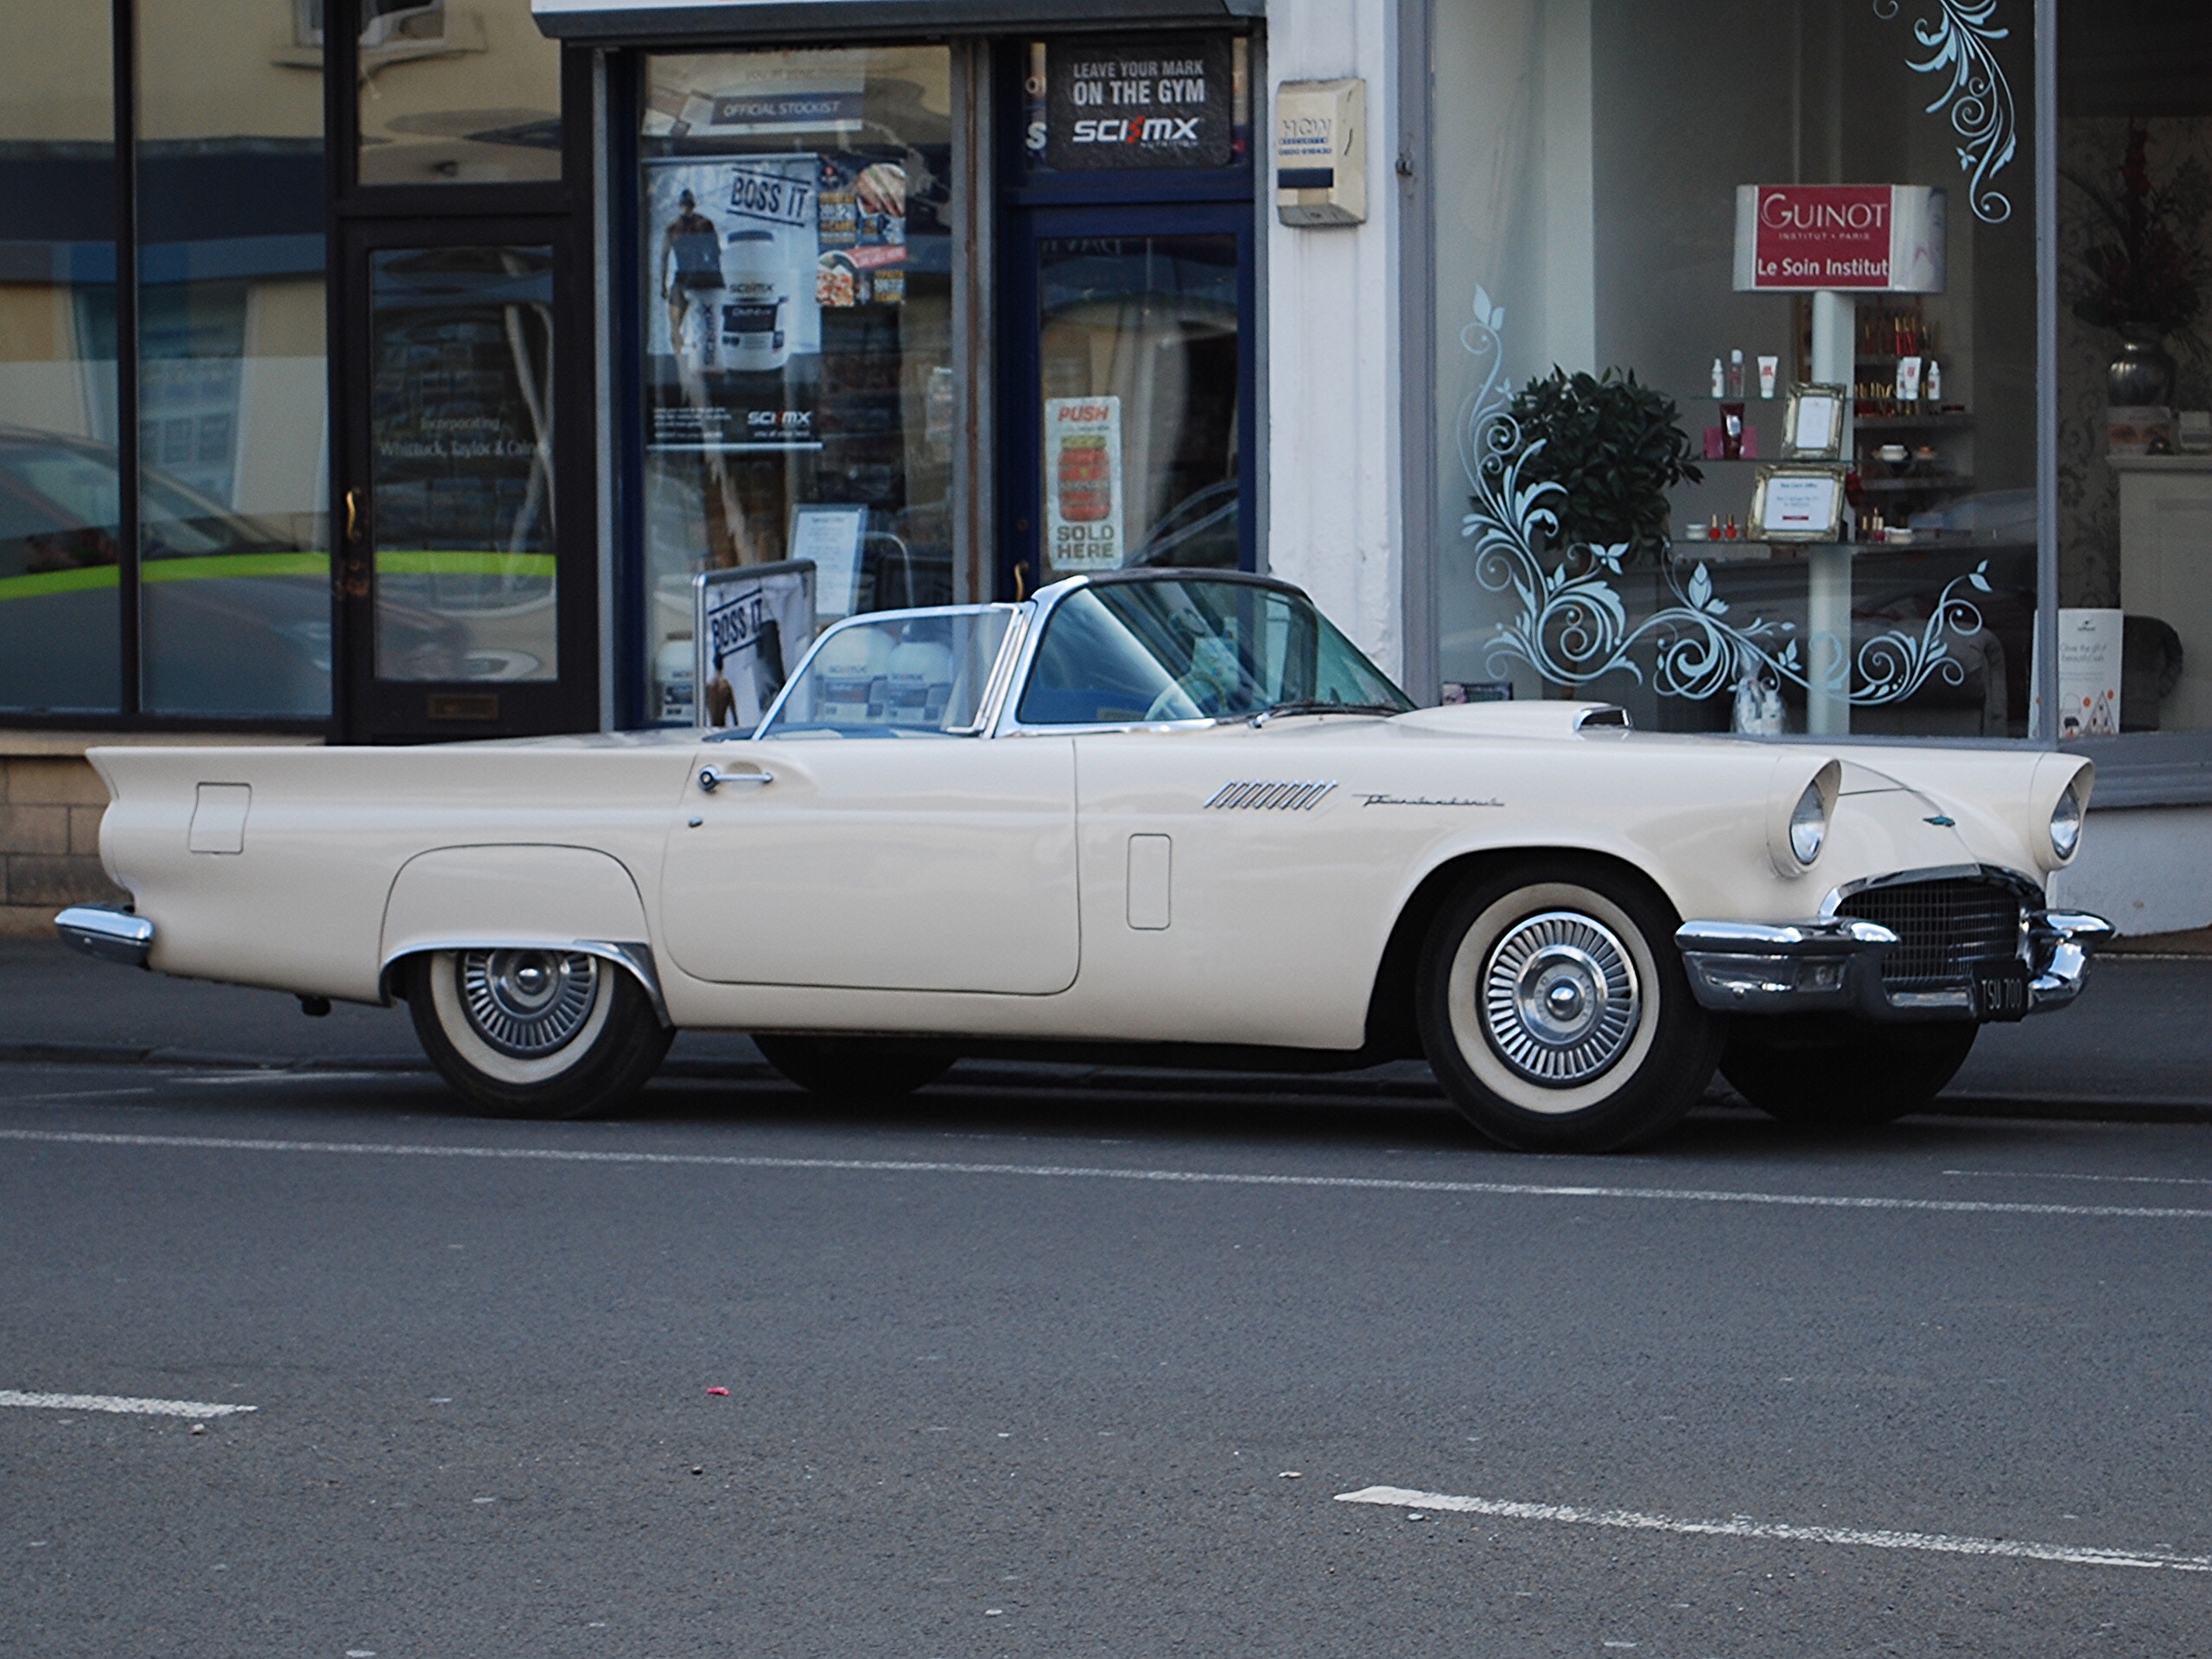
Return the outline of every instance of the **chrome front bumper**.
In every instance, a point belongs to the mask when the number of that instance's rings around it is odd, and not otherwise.
[[[64,940],[79,950],[104,961],[143,968],[147,966],[155,931],[151,921],[126,911],[102,906],[72,906],[55,917],[55,926]]]
[[[1831,917],[1787,925],[1720,921],[1687,921],[1675,932],[1694,996],[1708,1010],[1744,1014],[1837,1013],[1878,1021],[1974,1019],[1978,1015],[1969,985],[1892,992],[1882,982],[1883,958],[1900,942],[1897,934],[1878,924],[1849,918]],[[2108,922],[2086,912],[2028,911],[2024,952],[2029,969],[2027,1013],[2046,1012],[2069,1004],[2080,992],[2091,950],[2115,931]]]

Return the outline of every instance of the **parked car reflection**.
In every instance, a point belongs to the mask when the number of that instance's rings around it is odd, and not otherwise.
[[[157,712],[322,718],[330,712],[331,613],[323,515],[310,515],[296,532],[232,510],[159,471],[143,469],[140,480],[144,706]],[[118,459],[112,445],[36,429],[0,425],[0,707],[99,713],[117,709],[120,678],[118,568],[120,556]],[[388,621],[423,658],[460,662],[468,646],[452,621],[410,611]]]

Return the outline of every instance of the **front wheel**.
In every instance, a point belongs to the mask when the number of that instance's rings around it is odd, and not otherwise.
[[[664,1056],[675,1033],[660,1025],[644,991],[629,972],[588,953],[537,948],[439,951],[416,956],[404,965],[403,985],[419,1041],[448,1084],[480,1109],[505,1117],[575,1118],[615,1109],[641,1090]]]
[[[1677,1122],[1702,1093],[1719,1057],[1726,1024],[1696,1004],[1671,937],[1677,922],[1657,895],[1624,874],[1577,860],[1534,861],[1471,882],[1446,906],[1429,931],[1416,984],[1417,1014],[1425,1050],[1448,1096],[1482,1133],[1516,1150],[1601,1153],[1654,1138]]]
[[[753,1039],[764,1056],[779,1072],[810,1092],[832,1098],[885,1100],[904,1096],[944,1076],[957,1057],[935,1043],[865,1037],[821,1038],[766,1035]]]
[[[1783,1123],[1807,1130],[1876,1127],[1928,1108],[1965,1063],[1980,1028],[1971,1022],[1880,1025],[1840,1016],[1783,1018],[1737,1020],[1719,1066],[1723,1074],[1751,1103]]]

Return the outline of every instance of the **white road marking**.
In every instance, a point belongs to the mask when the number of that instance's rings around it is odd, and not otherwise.
[[[2163,1185],[2212,1186],[2212,1179],[2058,1172],[1946,1169],[1941,1173],[1948,1177],[2011,1179]]]
[[[2183,1556],[2152,1550],[2119,1550],[2018,1541],[1878,1529],[1842,1529],[1759,1522],[1741,1517],[1725,1522],[1689,1520],[1626,1510],[1603,1510],[1427,1492],[1376,1485],[1335,1496],[1338,1502],[1675,1534],[1820,1543],[2199,1573],[2212,1573],[2212,1557]]]
[[[1036,1166],[916,1160],[865,1160],[393,1143],[341,1142],[0,1128],[0,1141],[339,1155],[859,1173],[975,1175],[1136,1182],[1718,1204],[1826,1209],[2116,1218],[2212,1220],[2212,1209],[1813,1194],[1726,1190],[1281,1174],[1071,1166]]]
[[[27,1392],[0,1389],[0,1406],[203,1419],[256,1412],[258,1408],[251,1405],[89,1395]]]
[[[11,1102],[35,1103],[152,1095],[156,1091],[149,1087],[48,1093],[11,1097]]]

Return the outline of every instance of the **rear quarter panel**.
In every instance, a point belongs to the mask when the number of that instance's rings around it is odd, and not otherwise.
[[[617,860],[642,893],[655,883],[670,816],[681,795],[690,747],[589,747],[452,745],[415,748],[270,749],[93,749],[89,756],[113,797],[100,830],[103,862],[156,929],[149,965],[162,972],[357,1001],[380,1001],[379,966],[387,905],[400,869],[420,855],[450,848],[569,847],[592,849]],[[192,853],[187,838],[202,783],[251,787],[241,851]]]

